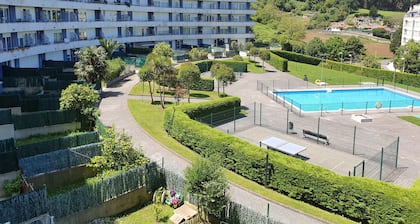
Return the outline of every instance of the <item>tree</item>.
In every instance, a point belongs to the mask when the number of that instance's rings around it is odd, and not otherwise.
[[[255,57],[258,55],[259,51],[259,49],[255,47],[252,47],[249,51],[249,55],[254,57],[254,61],[255,61]]]
[[[417,74],[420,72],[420,43],[410,40],[410,41],[405,44],[406,45],[401,46],[397,49],[396,56],[394,59],[394,66],[398,69],[402,71],[410,73]]]
[[[283,16],[281,19],[281,23],[279,24],[279,28],[281,32],[281,36],[284,36],[286,40],[292,41],[298,41],[304,38],[306,29],[305,23],[303,19],[296,17],[286,15],[288,16]]]
[[[59,100],[60,102],[60,110],[74,110],[80,115],[81,127],[82,130],[93,130],[98,112],[96,106],[99,101],[99,95],[97,91],[87,85],[77,84],[71,84],[65,89],[61,92],[61,96]]]
[[[374,55],[368,54],[365,55],[361,58],[362,60],[363,67],[364,66],[372,68],[376,68],[379,69],[381,67],[380,64]]]
[[[101,81],[104,80],[107,70],[108,66],[106,62],[106,52],[103,47],[90,46],[75,52],[79,59],[80,60],[75,63],[74,67],[74,71],[78,78],[92,84],[96,84],[101,86]]]
[[[239,47],[237,41],[233,40],[234,41],[231,41],[230,45],[231,49],[235,52],[236,55],[238,53],[238,49]]]
[[[153,76],[153,80],[158,84],[158,90],[160,98],[160,103],[162,108],[164,108],[165,96],[166,88],[169,87],[170,80],[171,80],[173,75],[174,77],[176,73],[174,73],[171,63],[171,59],[168,57],[162,56],[152,52],[146,58],[146,59],[145,65],[147,65],[151,67]]]
[[[138,75],[142,82],[148,82],[149,87],[149,91],[151,99],[151,103],[153,104],[154,102],[153,95],[154,89],[152,83],[154,79],[153,73],[153,69],[151,65],[150,64],[146,64],[140,68],[138,72]]]
[[[157,55],[165,57],[170,58],[174,55],[174,51],[168,44],[164,42],[161,42],[154,46],[154,47],[152,52],[156,54]]]
[[[220,63],[216,63],[212,65],[210,69],[211,75],[211,77],[215,78],[218,82],[218,95],[220,95],[220,83],[222,82],[223,93],[225,93],[224,90],[224,86],[230,82],[234,81],[236,77],[235,76],[232,68],[231,68],[224,64]]]
[[[250,53],[249,53],[251,48],[255,47],[253,46],[255,45],[251,42],[246,42],[244,48],[248,55],[248,59],[250,59]]]
[[[376,17],[379,15],[378,12],[377,6],[376,8],[373,4],[369,10],[369,16],[372,17]]]
[[[101,151],[101,155],[93,157],[89,166],[94,168],[101,172],[108,170],[127,170],[146,164],[148,160],[143,154],[141,150],[134,148],[133,144],[130,137],[124,132],[117,132],[114,127],[106,129],[106,134],[103,138]]]
[[[315,57],[322,57],[325,53],[326,52],[324,44],[320,38],[316,37],[310,41],[306,46],[305,52],[309,55]]]
[[[270,59],[270,50],[266,49],[262,49],[261,51],[260,49],[258,56],[259,54],[259,56],[263,62],[263,69],[264,67],[264,63],[265,61],[269,61]]]
[[[198,200],[198,206],[200,217],[203,212],[205,215],[210,214],[220,217],[220,215],[223,210],[227,205],[228,201],[228,197],[226,195],[226,191],[228,188],[228,184],[223,172],[221,168],[215,164],[205,159],[201,159],[185,170],[186,186],[186,190],[196,196]]]
[[[339,59],[340,61],[340,52],[342,52],[342,54],[346,54],[345,48],[345,44],[342,38],[338,36],[335,36],[325,41],[325,49],[327,58],[338,61]]]
[[[364,46],[360,39],[358,37],[352,36],[347,41],[345,45],[346,52],[349,54],[352,54],[353,57],[356,58],[359,56],[364,54],[365,50]]]
[[[107,58],[107,59],[111,59],[112,57],[113,52],[117,49],[122,46],[121,44],[116,41],[115,41],[112,39],[99,39],[99,43],[101,47],[103,47],[106,52]]]
[[[390,50],[395,54],[397,50],[401,45],[402,31],[402,25],[399,26],[399,27],[391,36]]]
[[[188,96],[188,103],[190,103],[190,90],[192,83],[197,82],[200,80],[200,70],[198,66],[189,62],[187,62],[178,67],[178,72],[177,79],[186,87]]]

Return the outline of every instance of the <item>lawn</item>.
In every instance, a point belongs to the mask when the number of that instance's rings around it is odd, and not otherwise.
[[[247,67],[247,71],[250,73],[265,73],[266,71],[260,64],[253,60],[248,58],[245,58],[244,61],[247,62],[248,62]]]
[[[128,105],[132,115],[140,126],[148,132],[152,137],[179,155],[190,161],[195,161],[201,156],[179,143],[167,134],[163,128],[163,119],[164,111],[158,106],[150,104],[150,101],[129,100]],[[248,189],[274,201],[281,203],[332,223],[355,223],[341,216],[330,213],[318,208],[293,199],[266,188],[256,183],[234,173],[226,170],[225,173],[229,180],[231,182],[244,188]],[[172,110],[169,106],[167,109]]]
[[[406,121],[416,125],[419,126],[420,126],[420,118],[413,116],[400,116],[399,118]]]
[[[158,205],[162,210],[160,215],[159,216],[159,222],[156,222],[155,218],[155,214],[153,206],[153,204],[151,204],[135,212],[129,214],[129,215],[116,219],[114,223],[119,224],[151,224],[153,223],[168,224],[172,223],[169,219],[173,214],[174,209],[169,206],[165,205]]]
[[[407,12],[389,11],[378,10],[378,14],[382,15],[384,18],[389,20],[390,19],[396,21],[401,21],[401,23],[402,23],[404,16],[406,13]],[[358,13],[365,14],[369,14],[369,10],[367,9],[360,9],[359,8]]]
[[[56,133],[45,135],[34,135],[27,138],[21,139],[17,139],[16,142],[16,146],[20,146],[30,144],[39,142],[46,141],[63,137],[67,136],[71,136],[79,134],[80,134],[84,133],[79,131],[74,131],[72,132],[68,132]]]
[[[148,83],[146,82],[140,82],[134,86],[131,90],[129,94],[132,95],[141,95],[149,97],[148,99],[150,99],[150,88]],[[190,97],[193,98],[211,99],[215,99],[219,98],[219,97],[216,92],[202,91],[194,90],[190,90]],[[157,92],[158,88],[158,84],[152,83],[154,89],[153,96],[158,97],[159,93]],[[166,96],[169,97],[173,97],[174,93],[170,92],[172,93],[166,93],[165,97]],[[184,94],[183,98],[187,98],[186,94],[185,96]]]

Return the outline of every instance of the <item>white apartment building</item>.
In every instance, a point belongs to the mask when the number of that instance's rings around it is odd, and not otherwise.
[[[99,45],[99,38],[113,39],[128,46],[150,46],[163,41],[168,43],[175,49],[187,46],[219,46],[229,43],[234,40],[240,43],[244,43],[255,36],[249,30],[254,24],[249,17],[256,12],[250,9],[250,3],[256,0],[0,0],[0,64],[18,68],[35,67],[41,67],[43,60],[71,61],[75,59],[75,51],[86,46]],[[2,76],[0,68],[0,81]]]
[[[417,42],[420,42],[420,3],[419,5],[415,5],[411,7],[404,17],[403,25],[402,30],[402,34],[401,45],[405,45],[409,40],[413,40]]]

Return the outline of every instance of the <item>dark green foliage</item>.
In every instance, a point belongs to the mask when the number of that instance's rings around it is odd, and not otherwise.
[[[372,32],[373,36],[379,37],[387,39],[390,39],[390,35],[388,31],[387,31],[383,28],[376,28],[371,30],[373,31]]]
[[[201,78],[201,79],[197,81],[192,83],[191,88],[192,90],[209,91],[213,91],[214,89],[214,80],[209,78]]]
[[[234,70],[234,72],[247,72],[247,62],[238,61],[230,60],[216,60],[218,61],[210,60],[202,60],[204,61],[200,61],[193,63],[195,64],[199,67],[200,71],[201,72],[205,72],[210,71],[212,64],[216,62],[221,63],[226,65]]]
[[[307,64],[315,65],[319,65],[321,63],[321,59],[306,55],[296,53],[292,52],[285,51],[279,50],[272,50],[271,52],[281,57],[291,61],[299,62]]]
[[[187,110],[190,118],[193,119],[199,118],[204,116],[209,115],[212,113],[216,113],[221,111],[225,111],[231,109],[235,107],[240,109],[240,98],[236,97],[226,97],[226,98],[215,100],[217,101],[205,102],[198,103],[191,105],[193,106],[187,106],[186,104],[185,108],[190,108]]]
[[[392,33],[391,37],[390,50],[395,54],[397,50],[401,45],[402,28],[402,25],[400,25],[398,29],[393,33]]]
[[[281,71],[286,72],[288,71],[288,60],[281,57],[275,54],[271,53],[270,59],[268,63],[277,69]]]
[[[62,137],[45,141],[19,146],[17,148],[17,157],[22,158],[36,155],[38,154],[47,153],[61,149],[65,149],[78,146],[99,142],[99,137],[97,132],[85,132],[87,133],[82,133],[74,135]]]
[[[365,223],[417,223],[420,218],[420,192],[415,192],[383,182],[367,178],[347,177],[338,175],[331,171],[305,162],[296,158],[272,151],[268,151],[252,144],[194,121],[187,115],[196,110],[205,111],[207,105],[213,110],[217,109],[208,101],[206,104],[200,104],[176,107],[176,110],[166,110],[164,125],[169,134],[180,142],[201,155],[209,157],[217,158],[224,167],[261,184],[264,182],[265,166],[265,155],[269,154],[269,165],[272,171],[269,176],[269,186],[273,189],[294,198],[317,206],[321,208],[350,218]],[[230,99],[236,102],[236,98],[226,98],[222,100]],[[215,100],[214,104],[220,104],[220,100]]]
[[[20,101],[21,111],[24,112],[32,112],[48,110],[58,110],[59,108],[59,97],[45,97],[33,96],[35,97],[21,99]]]
[[[9,124],[13,123],[12,122],[12,120],[11,109],[6,109],[8,110],[0,110],[0,125]]]
[[[152,52],[153,50],[153,48],[126,48],[126,52],[130,54],[139,54],[146,55]]]
[[[51,67],[56,68],[73,68],[75,63],[74,61],[59,61],[45,60],[47,61],[43,61],[43,67],[47,67],[47,68]]]
[[[68,110],[70,111],[49,111],[37,112],[28,114],[16,115],[12,115],[12,117],[15,129],[16,130],[39,127],[48,126],[59,124],[71,123],[77,120],[77,112]]]
[[[5,108],[16,107],[20,106],[19,97],[19,95],[0,95],[0,108]]]

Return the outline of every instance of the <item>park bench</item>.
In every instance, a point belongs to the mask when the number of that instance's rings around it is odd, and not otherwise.
[[[303,135],[305,138],[309,138],[322,142],[327,145],[329,145],[329,141],[327,137],[327,136],[320,134],[317,133],[312,131],[303,129]]]

